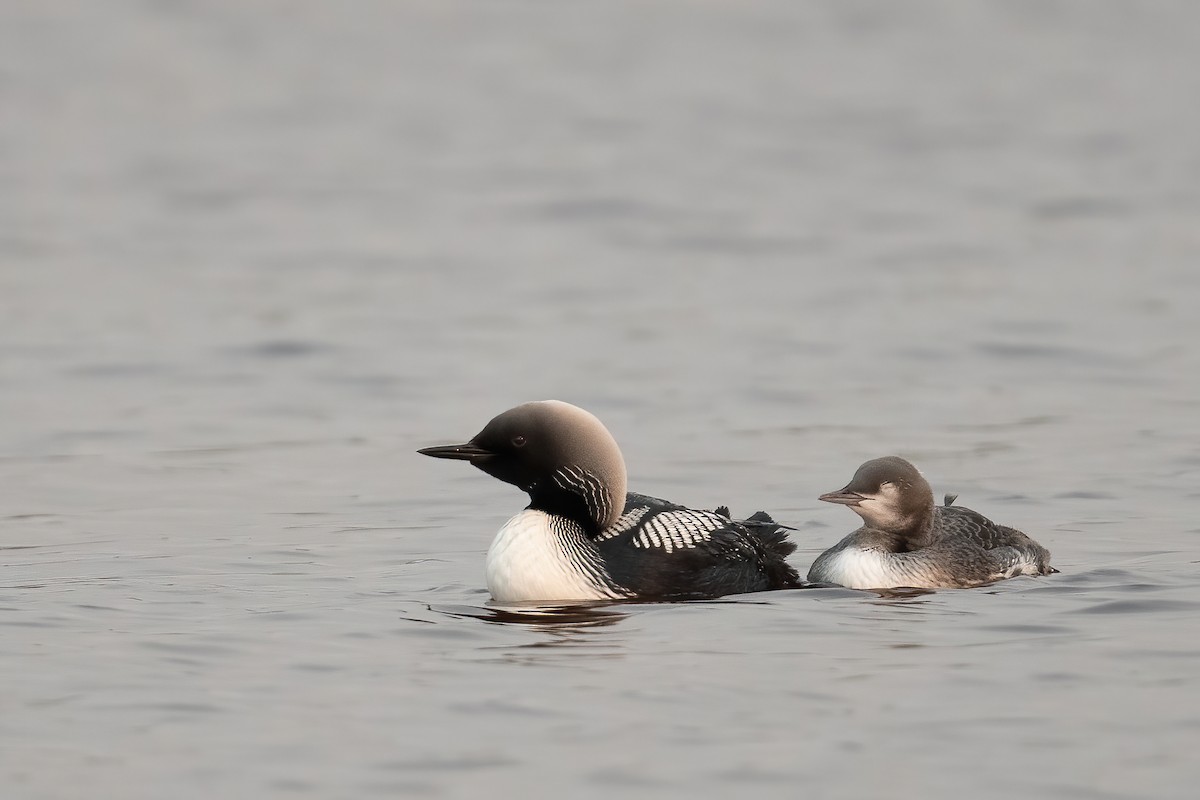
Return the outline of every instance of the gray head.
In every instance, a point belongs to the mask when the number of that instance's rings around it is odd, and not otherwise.
[[[933,514],[934,501],[931,487],[914,465],[899,456],[889,456],[869,461],[860,466],[851,481],[842,490],[821,495],[819,500],[846,505],[861,516],[870,527],[894,533],[919,533]]]
[[[625,501],[627,479],[625,465],[617,443],[599,419],[585,410],[565,402],[549,400],[525,403],[496,416],[466,444],[425,448],[417,452],[434,457],[464,460],[496,478],[516,486],[529,493],[532,501],[530,507],[570,517],[594,534],[613,524],[622,512]]]

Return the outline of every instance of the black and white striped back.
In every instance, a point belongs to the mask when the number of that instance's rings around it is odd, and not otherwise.
[[[786,559],[796,546],[787,539],[785,530],[761,512],[747,521],[736,521],[721,513],[691,509],[652,497],[628,493],[624,512],[617,521],[593,538],[613,582],[641,598],[700,598],[804,585]]]

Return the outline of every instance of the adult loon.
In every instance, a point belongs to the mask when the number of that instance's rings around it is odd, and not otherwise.
[[[745,521],[733,521],[724,506],[715,512],[695,510],[646,496],[626,492],[626,467],[618,446],[606,427],[591,413],[567,403],[553,400],[524,403],[497,416],[466,444],[424,448],[417,452],[433,457],[462,460],[529,493],[531,504],[503,526],[490,546],[486,561],[487,588],[500,602],[626,599],[696,599],[804,585],[785,557],[795,549],[784,530],[762,511]]]
[[[952,505],[955,497],[947,495],[944,506],[936,506],[930,484],[911,463],[895,455],[864,462],[846,488],[819,496],[819,500],[848,506],[863,518],[865,525],[816,558],[808,574],[808,581],[837,584],[856,589],[900,588],[961,588],[975,586],[1019,575],[1044,575],[1058,571],[1049,565],[1050,552],[1019,530],[996,524],[973,510]]]

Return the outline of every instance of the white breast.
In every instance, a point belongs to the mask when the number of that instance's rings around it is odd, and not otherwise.
[[[615,599],[621,596],[597,581],[581,564],[578,558],[572,559],[570,549],[595,548],[583,533],[559,530],[570,525],[551,527],[551,516],[541,511],[527,509],[513,517],[502,527],[490,546],[486,561],[486,576],[488,588],[494,599],[503,602],[542,601],[566,601]]]
[[[876,549],[863,549],[851,547],[835,553],[824,563],[820,580],[839,584],[847,588],[860,589],[893,588],[897,587],[936,588],[936,584],[929,584],[918,576],[902,569],[896,555]]]

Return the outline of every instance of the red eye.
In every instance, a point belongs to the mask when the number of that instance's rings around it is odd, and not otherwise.
[[[513,437],[512,442],[513,446],[518,448],[523,447],[526,443],[526,438],[521,435]]]

